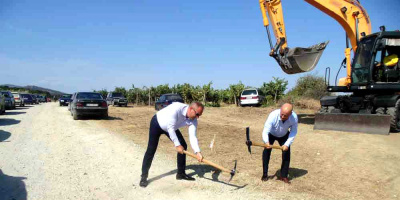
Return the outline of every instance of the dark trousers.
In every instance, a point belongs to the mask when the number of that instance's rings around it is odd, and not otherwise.
[[[169,134],[161,129],[161,128],[157,120],[157,119],[156,115],[154,115],[150,123],[149,135],[148,146],[145,154],[144,157],[142,165],[142,175],[140,175],[144,178],[147,178],[150,167],[158,146],[160,135],[165,134],[170,138]],[[185,173],[186,161],[186,154],[181,154],[177,153],[177,163],[178,173]],[[187,150],[187,145],[180,131],[176,130],[175,132],[181,145],[182,145],[185,150]]]
[[[287,178],[288,176],[289,167],[290,163],[290,148],[289,146],[288,151],[282,151],[282,156],[281,173],[281,177],[283,178]],[[268,174],[268,168],[272,149],[264,149],[262,158],[263,160],[263,172],[265,175]],[[273,144],[276,139],[282,147],[287,140],[289,135],[289,131],[285,136],[281,137],[281,138],[273,136],[274,135],[269,134],[269,142],[271,146]]]

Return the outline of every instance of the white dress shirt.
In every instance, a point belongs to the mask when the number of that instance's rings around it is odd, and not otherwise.
[[[185,104],[179,102],[175,102],[161,110],[157,112],[156,117],[157,115],[157,120],[162,130],[166,131],[169,135],[175,146],[181,145],[176,135],[175,131],[180,128],[184,126],[188,126],[189,138],[191,146],[195,153],[200,152],[200,148],[198,142],[196,134],[197,130],[197,123],[198,125],[197,118],[192,120],[186,116],[189,106]]]
[[[289,138],[288,136],[288,138],[284,145],[289,147],[292,143],[297,133],[298,121],[297,114],[293,111],[289,118],[284,122],[281,120],[280,115],[280,109],[279,109],[272,111],[268,117],[265,123],[264,128],[262,135],[264,143],[270,142],[269,141],[268,133],[269,134],[271,134],[277,137],[282,137],[286,135],[290,128]]]

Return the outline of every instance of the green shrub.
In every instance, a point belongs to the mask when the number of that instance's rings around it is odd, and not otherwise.
[[[220,107],[220,103],[216,102],[207,102],[205,105],[205,107]]]
[[[308,98],[315,99],[319,100],[322,97],[327,95],[327,87],[325,83],[324,77],[319,76],[315,74],[310,74],[299,78],[297,81],[296,85],[292,90],[287,93],[288,96],[297,97],[303,97]]]

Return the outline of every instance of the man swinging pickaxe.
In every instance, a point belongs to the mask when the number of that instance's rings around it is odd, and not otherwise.
[[[273,145],[269,145],[262,143],[253,142],[250,140],[250,136],[249,127],[246,127],[246,145],[248,146],[248,150],[251,155],[251,146],[256,146],[269,148],[278,149],[282,150],[282,147],[280,146]]]
[[[236,173],[237,162],[235,159],[235,164],[233,169],[231,170],[225,168],[219,165],[205,159],[203,159],[202,162],[213,167],[218,169],[222,171],[230,174],[231,175],[229,180],[227,181],[229,182],[231,181],[233,177]],[[197,156],[194,154],[184,150],[183,152],[187,155],[196,159],[197,159]]]

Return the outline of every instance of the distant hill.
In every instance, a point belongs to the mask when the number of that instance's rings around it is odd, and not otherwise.
[[[9,84],[2,84],[4,85],[0,85],[0,87],[4,87],[5,86],[11,88],[23,88],[23,87],[15,85]]]
[[[40,91],[48,93],[53,96],[59,96],[65,94],[67,94],[66,93],[50,89],[36,86],[32,85],[24,86],[20,86],[9,84],[2,84],[1,86],[0,84],[0,88],[7,88],[7,87],[11,89],[13,88],[20,89],[24,89],[32,91]]]

